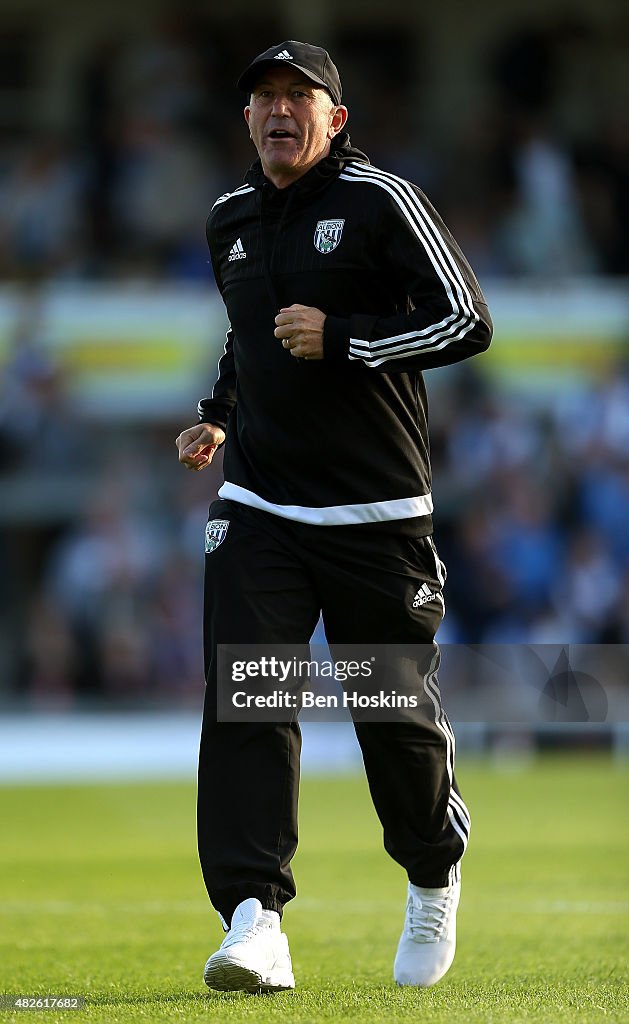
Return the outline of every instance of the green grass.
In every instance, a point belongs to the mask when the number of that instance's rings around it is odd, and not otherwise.
[[[194,849],[194,787],[177,783],[0,789],[0,992],[85,995],[85,1010],[37,1013],[41,1022],[103,1021],[297,1022],[331,1021],[486,1022],[628,1022],[626,967],[628,956],[627,766],[584,755],[578,758],[542,759],[514,771],[477,761],[461,762],[458,775],[474,817],[473,841],[465,858],[457,960],[444,982],[427,992],[396,988],[391,981],[391,965],[404,913],[404,874],[382,851],[379,828],[362,778],[306,779],[302,786],[300,851],[294,865],[300,894],[285,913],[298,990],[273,996],[207,993],[201,981],[202,964],[221,939],[216,916],[208,910]],[[30,1012],[6,1012],[2,1019],[21,1021],[34,1018]]]

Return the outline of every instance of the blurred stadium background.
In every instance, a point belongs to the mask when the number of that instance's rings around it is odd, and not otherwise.
[[[341,70],[353,141],[380,165],[420,184],[439,209],[479,275],[496,322],[493,348],[478,361],[426,374],[431,398],[437,541],[449,571],[444,641],[472,643],[629,643],[629,94],[627,87],[629,8],[620,0],[564,0],[422,4],[332,3],[183,3],[4,0],[0,24],[0,682],[0,702],[4,711],[2,771],[11,778],[73,747],[72,718],[66,721],[62,751],[46,753],[47,715],[116,712],[117,763],[189,772],[193,764],[202,691],[200,614],[203,527],[221,477],[220,463],[202,474],[188,474],[177,464],[174,437],[195,420],[196,401],[212,387],[224,333],[224,315],[208,261],[203,224],[214,197],[236,186],[253,158],[234,81],[254,53],[283,38],[306,38],[328,46]],[[138,720],[118,716],[154,708],[152,747],[138,754]],[[345,752],[329,760],[334,730],[317,739],[332,766],[344,763]],[[187,756],[179,762],[171,724],[177,719]],[[83,765],[93,764],[98,740],[91,731]],[[123,760],[125,721],[132,734]]]

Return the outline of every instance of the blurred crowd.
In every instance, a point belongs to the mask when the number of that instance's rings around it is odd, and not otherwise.
[[[342,71],[353,139],[377,164],[418,182],[436,204],[482,277],[596,273],[616,275],[629,273],[628,209],[629,123],[626,104],[602,86],[592,109],[583,75],[593,64],[603,76],[608,42],[582,14],[517,22],[478,57],[483,100],[448,132],[435,127],[420,97],[435,95],[443,68],[431,67],[429,28],[420,45],[401,28],[337,32],[329,44]],[[210,22],[183,12],[165,14],[141,35],[107,37],[85,54],[81,72],[72,86],[76,106],[65,130],[8,133],[0,162],[0,273],[13,277],[76,279],[143,277],[187,280],[208,278],[204,217],[218,194],[237,187],[254,154],[245,129],[234,81],[242,63],[269,41],[283,36],[271,19],[261,34],[243,24],[222,36]]]
[[[3,674],[5,689],[36,703],[100,699],[126,704],[141,701],[198,702],[202,684],[201,630],[203,539],[207,508],[221,482],[220,458],[203,474],[188,473],[178,465],[173,440],[181,424],[98,434],[90,424],[71,423],[50,377],[40,365],[33,378],[31,368],[13,367],[39,416],[29,418],[18,441],[9,437],[6,418],[0,420],[5,472],[31,474],[33,497],[46,502],[46,473],[81,465],[82,488],[71,513],[54,520],[54,499],[48,515],[21,535],[16,523],[0,530],[0,555],[9,572],[3,576],[3,607],[10,610],[4,640],[16,655],[11,671]],[[604,379],[538,405],[493,387],[472,363],[427,374],[431,394],[436,540],[449,571],[446,589],[447,616],[438,638],[443,642],[490,643],[629,643],[629,366],[619,366]],[[40,438],[49,442],[45,464],[32,458]],[[66,457],[55,456],[69,436],[75,440]]]
[[[530,399],[494,391],[484,378],[477,377],[473,367],[462,364],[454,386],[433,404],[432,430],[437,510],[436,536],[449,571],[446,593],[448,612],[440,640],[473,643],[629,643],[629,364],[618,367],[601,381],[553,397],[551,403],[533,406]]]
[[[25,315],[0,372],[0,696],[37,703],[190,701],[197,707],[202,687],[201,627],[203,539],[207,508],[221,482],[221,460],[204,474],[187,474],[177,463],[173,439],[185,423],[102,427],[81,418],[69,397],[63,370],[38,342],[39,327]],[[430,35],[421,60],[410,38],[381,29],[340,32],[329,43],[343,75],[353,141],[378,164],[421,184],[443,215],[482,280],[519,277],[540,281],[579,274],[617,276],[629,274],[629,136],[626,106],[615,98],[585,110],[587,85],[574,74],[594,54],[601,68],[605,43],[579,14],[537,22],[533,16],[498,36],[480,60],[482,106],[441,138],[418,97],[431,86],[416,75],[430,75]],[[233,82],[244,60],[283,35],[280,25],[246,26],[222,37],[189,14],[168,14],[143,35],[106,38],[85,57],[68,131],[15,132],[4,138],[0,167],[0,275],[22,282],[165,280],[210,284],[203,220],[215,197],[237,185],[253,155]],[[448,568],[443,642],[629,643],[629,364],[537,403],[498,388],[471,362],[426,376],[431,393],[436,541]]]

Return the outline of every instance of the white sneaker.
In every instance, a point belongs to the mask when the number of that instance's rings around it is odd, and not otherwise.
[[[240,903],[235,909],[229,931],[219,949],[207,961],[204,972],[204,980],[209,988],[224,991],[241,991],[254,992],[293,989],[295,985],[287,937],[280,931],[280,917],[276,912],[263,909],[259,899],[249,898]]]
[[[394,965],[394,979],[400,985],[428,987],[439,981],[446,973],[453,962],[456,945],[456,914],[460,896],[460,880],[446,888],[423,888],[409,883],[405,923],[398,947]]]

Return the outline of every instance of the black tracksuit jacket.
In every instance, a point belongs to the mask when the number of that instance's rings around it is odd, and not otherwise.
[[[212,396],[199,402],[199,419],[226,428],[225,481],[218,495],[294,520],[319,525],[387,522],[420,537],[433,531],[426,393],[421,370],[455,362],[488,348],[493,327],[479,283],[450,233],[419,187],[373,167],[344,134],[337,139],[334,151],[300,179],[280,191],[264,177],[259,161],[250,169],[242,186],[217,200],[208,219],[207,235],[214,272],[231,323]],[[276,313],[294,303],[317,307],[327,315],[324,328],[324,360],[301,360],[291,356],[274,335]]]

